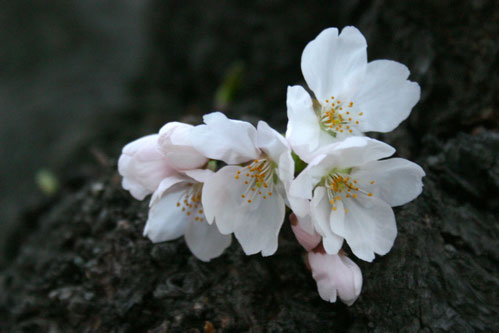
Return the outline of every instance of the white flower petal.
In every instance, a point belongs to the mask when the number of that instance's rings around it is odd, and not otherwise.
[[[277,162],[278,167],[276,169],[278,177],[284,186],[285,190],[288,190],[294,178],[295,164],[290,150],[289,152],[282,154]],[[285,196],[284,192],[282,196]]]
[[[149,205],[150,207],[157,203],[163,196],[163,195],[166,191],[171,189],[173,186],[182,182],[186,182],[190,180],[186,177],[178,174],[176,175],[170,176],[163,179],[156,190],[153,194],[150,201]]]
[[[362,117],[359,117],[359,128],[365,132],[369,131],[386,132],[392,131],[404,120],[408,117],[412,109],[420,98],[420,88],[418,84],[406,79],[409,75],[409,71],[405,65],[394,61],[386,60],[378,60],[369,63],[367,67],[367,73],[361,90],[355,98],[355,102],[359,109],[364,113]]]
[[[185,170],[184,173],[185,174],[200,183],[204,183],[214,175],[214,172],[208,169],[195,169],[193,170]]]
[[[159,149],[157,143],[158,135],[149,135],[136,140],[126,145],[123,149],[118,162],[118,170],[123,179],[122,186],[132,194],[137,200],[143,200],[145,196],[155,191],[161,181],[166,177],[175,174],[175,170],[170,166],[165,155]]]
[[[205,125],[196,126],[192,131],[191,141],[194,147],[205,156],[211,159],[221,160],[228,164],[236,164],[243,163],[258,158],[260,154],[260,152],[256,145],[257,131],[251,124],[241,121],[228,119],[225,115],[219,112],[214,112],[203,117]]]
[[[332,221],[341,221],[345,219],[345,212],[343,204],[341,200],[336,200],[333,206],[329,201],[326,206],[325,204],[323,209],[327,210],[329,214],[329,219],[327,223],[331,231],[329,236],[323,239],[323,244],[325,251],[329,254],[337,254],[341,248],[343,244],[344,239],[340,236],[335,233],[333,227]]]
[[[312,178],[312,174],[308,171],[311,169],[307,167],[297,176],[290,186],[290,196],[291,196],[297,199],[308,199],[306,200],[312,199],[313,194],[312,192],[314,188],[314,183],[318,182],[321,178],[317,179]],[[290,200],[290,201],[292,205],[292,201]]]
[[[205,222],[194,221],[189,224],[185,232],[185,240],[187,245],[193,254],[199,259],[206,262],[221,255],[227,247],[231,245],[232,235],[225,235],[221,234],[215,224],[211,225]]]
[[[376,160],[390,156],[395,152],[395,149],[387,144],[377,140],[365,137],[349,137],[342,141],[326,146],[322,148],[317,152],[318,156],[323,155],[327,156],[319,161],[319,163],[313,163],[318,166],[312,168],[320,167],[321,170],[330,170],[334,168],[347,168],[362,165],[370,161]]]
[[[263,121],[259,121],[257,127],[257,147],[261,149],[272,161],[278,162],[282,154],[290,153],[290,148],[287,142],[282,135],[275,130],[270,127],[267,123]]]
[[[257,192],[247,191],[248,187],[242,179],[236,179],[237,171],[243,172],[245,168],[233,166],[227,166],[217,171],[215,175],[204,184],[203,190],[202,201],[208,221],[215,221],[221,233],[226,234],[233,232],[243,248],[246,254],[250,255],[261,251],[264,256],[273,254],[277,248],[277,236],[284,219],[285,207],[284,200],[278,191],[273,191],[272,195],[267,195],[265,200]],[[270,185],[268,191],[274,190]]]
[[[316,281],[319,294],[324,301],[335,302],[338,295],[342,301],[349,306],[353,304],[360,294],[362,287],[362,274],[359,267],[347,257],[343,255],[330,255],[319,253],[309,252],[308,256],[308,260],[312,271],[313,277]]]
[[[291,154],[291,149],[285,138],[279,133],[273,129],[264,121],[259,121],[257,128],[257,145],[272,161],[278,165],[277,171],[279,179],[282,181],[287,189],[294,177],[294,161]]]
[[[331,225],[333,232],[345,238],[353,253],[360,259],[371,262],[375,257],[374,253],[381,255],[386,254],[392,247],[397,234],[397,230],[393,211],[389,205],[383,201],[377,198],[358,193],[357,199],[349,198],[344,198],[342,201],[344,208],[348,210],[345,215],[344,219],[331,219]]]
[[[343,238],[336,234],[332,229],[330,223],[331,205],[327,196],[326,189],[322,186],[320,186],[315,189],[313,198],[311,202],[312,221],[316,230],[323,238],[323,246],[327,253],[332,254],[337,254],[343,243]]]
[[[287,108],[288,122],[287,126],[286,137],[292,147],[294,152],[304,161],[308,161],[312,152],[316,150],[319,146],[321,134],[322,131],[319,125],[319,121],[313,108],[313,103],[310,96],[302,86],[289,86],[287,92]]]
[[[201,167],[209,161],[202,154],[192,147],[191,138],[191,132],[194,127],[191,125],[178,122],[170,122],[162,127],[159,133],[158,145],[167,158],[170,165],[178,170],[183,170],[196,169]]]
[[[323,31],[312,41],[305,48],[302,55],[301,66],[304,77],[308,85],[315,94],[320,103],[323,103],[332,96],[345,100],[349,99],[357,92],[364,77],[367,65],[367,44],[365,39],[361,33],[354,27],[345,27],[339,36],[337,28],[330,28]]]
[[[261,252],[263,256],[270,256],[276,252],[278,245],[278,235],[281,227],[284,221],[285,211],[285,204],[282,196],[277,193],[264,200],[260,196],[255,198],[252,203],[242,202],[240,209],[240,216],[235,217],[236,223],[234,234],[240,243],[245,253],[249,255]]]
[[[322,162],[327,156],[323,154],[316,156],[308,165],[294,180],[291,184],[289,192],[291,196],[298,198],[307,199],[312,199],[313,194],[312,192],[316,185],[329,169],[324,169]]]
[[[402,205],[409,202],[417,197],[422,191],[423,186],[422,179],[425,174],[424,170],[418,165],[405,159],[397,158],[393,158],[385,160],[369,162],[356,169],[352,172],[351,177],[358,180],[359,184],[358,186],[365,191],[370,192],[376,197],[386,202],[392,207]]]
[[[238,214],[237,207],[240,203],[241,195],[246,190],[246,185],[241,181],[234,178],[238,171],[244,171],[244,168],[236,166],[225,166],[214,174],[213,176],[205,181],[202,194],[202,202],[204,209],[204,213],[209,223],[213,223],[216,215],[217,219],[216,222],[221,233],[226,234],[232,233],[234,229],[234,218]]]
[[[207,159],[196,151],[196,153],[191,152],[187,151],[182,151],[179,150],[175,151],[171,151],[165,154],[170,164],[176,169],[181,171],[184,170],[194,169],[203,167],[208,161]]]
[[[300,227],[310,234],[314,234],[315,230],[312,223],[311,216],[310,201],[306,199],[294,197],[288,193],[287,196],[289,206],[293,212],[296,216],[300,223]]]
[[[154,243],[172,240],[177,238],[183,235],[187,224],[192,218],[188,216],[176,205],[183,196],[188,186],[182,185],[178,185],[171,188],[169,192],[165,193],[163,197],[155,204],[150,208],[147,222],[143,234],[149,238]]]

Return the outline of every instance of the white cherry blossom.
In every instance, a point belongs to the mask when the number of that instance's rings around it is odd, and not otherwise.
[[[305,81],[314,94],[314,98],[301,86],[288,87],[287,99],[288,125],[286,136],[295,152],[305,161],[309,162],[315,151],[325,145],[353,135],[363,135],[364,131],[387,132],[391,131],[407,118],[420,96],[420,88],[418,84],[407,80],[410,72],[406,66],[397,62],[388,60],[378,60],[367,63],[367,44],[363,35],[355,27],[347,26],[339,35],[336,28],[325,29],[305,47],[302,55],[301,66]]]
[[[390,146],[379,141],[365,137],[350,137],[340,142],[331,144],[319,150],[308,166],[299,174],[290,187],[290,193],[294,196],[310,200],[311,219],[314,227],[323,238],[323,244],[327,254],[336,254],[340,250],[344,238],[357,258],[372,262],[375,253],[385,255],[393,245],[397,232],[394,214],[391,207],[402,205],[416,198],[422,191],[422,178],[425,174],[422,168],[416,164],[401,158],[381,159],[392,155],[395,150]]]
[[[223,161],[228,164],[216,172],[204,185],[202,198],[206,216],[209,223],[215,222],[223,234],[234,233],[246,254],[250,255],[260,252],[265,256],[271,255],[276,251],[278,244],[278,234],[284,220],[285,210],[285,190],[293,179],[294,165],[289,145],[283,137],[261,120],[256,129],[250,124],[242,121],[229,119],[219,111],[204,116],[205,125],[197,126],[192,132],[192,141],[195,148],[209,158]]]
[[[203,182],[213,176],[213,172],[209,170],[189,170],[183,175],[179,174],[165,178],[154,193],[151,199],[148,219],[143,234],[155,243],[172,240],[184,236],[187,245],[193,254],[202,261],[208,261],[222,254],[225,249],[231,244],[231,235],[222,235],[216,225],[207,223],[202,204],[202,194]]]

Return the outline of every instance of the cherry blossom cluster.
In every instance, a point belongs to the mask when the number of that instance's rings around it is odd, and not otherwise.
[[[367,42],[355,27],[345,27],[340,34],[336,28],[326,29],[307,45],[302,54],[301,69],[310,92],[300,86],[288,86],[287,97],[288,126],[285,137],[260,120],[255,128],[251,123],[227,118],[222,112],[214,112],[203,116],[204,123],[196,126],[177,122],[166,123],[158,133],[143,137],[126,145],[118,162],[123,188],[139,201],[151,194],[149,215],[143,233],[154,243],[177,239],[182,236],[192,253],[201,260],[208,261],[221,255],[235,237],[247,255],[259,253],[267,257],[277,252],[279,232],[285,220],[286,206],[291,209],[290,221],[296,238],[307,252],[306,261],[316,281],[320,297],[334,303],[338,297],[349,306],[358,298],[362,287],[361,269],[345,254],[348,249],[359,259],[370,262],[378,255],[385,255],[393,246],[397,231],[393,207],[402,205],[416,198],[422,192],[424,171],[416,164],[401,158],[390,158],[396,150],[385,143],[365,136],[364,132],[389,132],[407,118],[420,97],[419,84],[407,80],[410,71],[402,64],[388,60],[367,61]]]

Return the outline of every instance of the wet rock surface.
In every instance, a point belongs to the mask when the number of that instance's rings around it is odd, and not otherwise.
[[[497,22],[492,1],[441,1],[401,2],[397,1],[337,2],[326,7],[281,1],[246,3],[213,2],[209,7],[176,5],[157,1],[149,10],[151,31],[154,42],[142,74],[133,84],[133,103],[119,114],[119,119],[102,118],[93,141],[86,143],[100,147],[93,160],[81,145],[75,146],[73,159],[61,166],[63,186],[58,195],[26,210],[8,239],[5,264],[0,273],[0,331],[76,331],[159,332],[188,330],[267,331],[453,331],[457,332],[498,331],[499,299],[498,201],[499,184],[496,79],[493,69],[497,63]],[[395,210],[400,233],[391,252],[369,264],[356,259],[365,277],[361,296],[353,306],[326,303],[317,295],[315,283],[303,262],[304,252],[295,241],[287,223],[283,226],[278,251],[273,257],[245,256],[236,242],[219,258],[209,263],[198,262],[190,253],[183,240],[153,245],[141,235],[147,215],[147,202],[137,202],[121,188],[114,162],[123,143],[157,129],[163,122],[188,115],[193,121],[213,107],[213,95],[229,64],[241,60],[246,67],[242,88],[227,110],[232,117],[267,120],[278,129],[285,129],[285,86],[302,82],[299,64],[302,47],[326,26],[354,24],[364,32],[369,44],[369,59],[388,58],[403,62],[411,69],[411,78],[422,85],[422,98],[410,117],[395,132],[376,136],[397,147],[398,155],[421,164],[427,173],[423,194],[413,202]]]

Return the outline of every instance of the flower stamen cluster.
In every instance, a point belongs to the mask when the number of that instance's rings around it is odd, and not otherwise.
[[[353,128],[360,123],[357,119],[363,115],[363,111],[357,113],[353,110],[354,102],[343,102],[339,100],[335,101],[335,97],[331,95],[331,101],[326,99],[324,105],[314,100],[314,104],[320,120],[321,128],[336,137],[337,133],[342,133],[347,132],[351,134],[353,133]]]
[[[246,199],[249,204],[254,200],[255,196],[261,196],[264,200],[273,195],[272,190],[275,176],[273,163],[267,159],[263,159],[255,160],[248,166],[246,171],[238,170],[234,177],[237,180],[241,179],[247,187],[241,195],[241,198]]]
[[[202,184],[187,184],[188,190],[180,198],[176,205],[179,209],[187,215],[185,216],[194,216],[195,221],[203,222],[204,220],[203,210],[201,208],[201,202]]]
[[[323,184],[326,189],[329,202],[333,211],[336,211],[337,207],[335,204],[337,201],[341,201],[343,197],[348,198],[357,199],[359,193],[371,198],[374,194],[358,187],[358,180],[352,179],[348,176],[351,172],[351,169],[336,170],[336,168],[324,178]],[[375,180],[371,180],[368,184],[373,186],[375,184]],[[348,209],[345,209],[345,213],[348,213]]]

